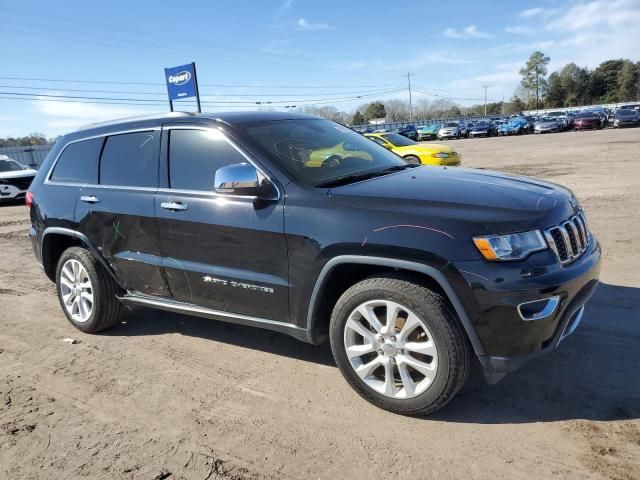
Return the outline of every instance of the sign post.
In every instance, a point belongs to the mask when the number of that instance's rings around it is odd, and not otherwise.
[[[165,78],[167,87],[170,109],[173,113],[174,109],[173,101],[196,96],[197,108],[198,113],[201,113],[201,106],[197,79],[195,61],[189,64],[175,67],[165,68]]]

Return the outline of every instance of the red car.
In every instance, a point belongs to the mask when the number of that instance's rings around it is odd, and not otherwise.
[[[602,124],[601,120],[596,114],[588,112],[583,113],[579,113],[576,117],[574,121],[574,130],[597,129],[602,129]]]

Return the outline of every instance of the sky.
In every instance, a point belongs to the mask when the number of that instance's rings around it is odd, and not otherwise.
[[[24,0],[20,2],[0,0],[0,59],[0,137],[25,135],[34,131],[53,137],[93,122],[168,110],[163,69],[196,61],[204,111],[245,110],[259,108],[255,101],[268,102],[279,110],[286,105],[332,105],[349,113],[365,102],[393,98],[408,99],[406,73],[412,73],[413,100],[447,97],[463,105],[482,103],[486,84],[489,101],[509,100],[520,80],[518,72],[532,52],[539,49],[551,57],[549,72],[569,62],[593,68],[606,59],[619,58],[640,59],[640,0],[536,0],[522,1],[478,0],[393,2],[388,1],[300,0],[192,0],[188,2],[112,0],[108,2]],[[64,95],[94,99],[60,98]]]

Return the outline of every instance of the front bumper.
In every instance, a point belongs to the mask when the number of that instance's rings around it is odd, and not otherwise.
[[[455,262],[453,266],[464,283],[456,285],[466,293],[461,299],[471,319],[484,350],[478,357],[488,382],[495,383],[506,374],[555,349],[565,337],[574,331],[581,318],[584,305],[597,289],[602,252],[596,238],[592,235],[589,247],[581,257],[565,267],[559,263],[552,252],[547,250],[533,254],[524,262],[503,263],[478,261]],[[517,308],[524,303],[559,296],[559,304],[551,314],[538,320],[524,320]]]

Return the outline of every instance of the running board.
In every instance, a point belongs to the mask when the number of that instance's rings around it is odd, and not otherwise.
[[[289,323],[245,315],[221,311],[191,304],[168,299],[159,298],[145,295],[127,294],[118,298],[118,300],[127,305],[135,305],[153,308],[171,312],[216,320],[275,331],[287,334],[305,342],[309,341],[307,330]]]

